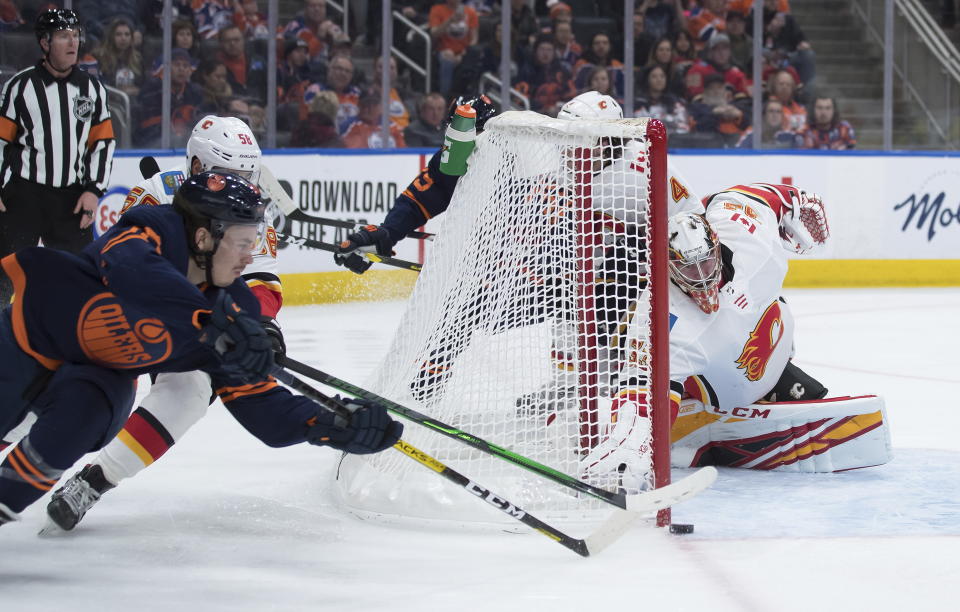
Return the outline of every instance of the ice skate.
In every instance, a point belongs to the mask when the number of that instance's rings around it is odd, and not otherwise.
[[[51,529],[71,530],[76,526],[86,513],[100,498],[103,493],[115,487],[104,478],[102,468],[98,465],[87,465],[79,472],[73,476],[59,489],[54,494],[47,507],[47,514],[50,521],[46,527],[41,531],[41,535],[49,533]]]

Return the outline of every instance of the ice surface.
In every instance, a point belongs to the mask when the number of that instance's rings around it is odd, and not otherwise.
[[[836,475],[788,474],[725,470],[711,490],[674,510],[674,521],[695,523],[696,533],[678,537],[639,525],[597,558],[583,559],[539,535],[403,528],[358,520],[337,508],[330,493],[336,453],[306,445],[280,450],[266,448],[246,433],[218,406],[163,459],[103,498],[75,531],[54,538],[37,538],[46,498],[26,511],[21,522],[0,528],[0,610],[232,610],[515,610],[519,611],[616,610],[949,610],[955,606],[960,592],[960,382],[956,364],[960,325],[960,289],[889,290],[794,290],[786,293],[798,320],[797,362],[837,394],[876,393],[885,396],[896,458],[885,466]],[[353,382],[364,381],[386,348],[404,305],[398,302],[287,308],[280,313],[291,355]]]

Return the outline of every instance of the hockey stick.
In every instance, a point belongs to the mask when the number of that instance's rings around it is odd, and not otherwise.
[[[401,439],[392,447],[404,454],[508,515],[571,550],[584,557],[597,554],[625,533],[638,516],[635,512],[616,512],[610,517],[588,537],[584,539],[578,539],[568,535],[528,513],[505,498],[494,493],[489,489],[475,482],[419,449]],[[277,367],[273,373],[276,378],[293,389],[346,419],[351,417],[350,411],[336,400],[322,393],[282,368]]]
[[[337,251],[336,245],[307,238],[304,238],[278,232],[277,236],[278,242],[285,244],[300,246],[333,252]],[[382,263],[404,269],[418,272],[422,269],[422,265],[417,263],[388,256],[383,256],[372,253],[362,253],[366,258],[373,262]]]
[[[297,373],[355,396],[382,403],[392,412],[443,435],[460,441],[485,453],[501,458],[549,480],[625,510],[644,513],[656,511],[677,504],[694,496],[710,486],[716,480],[717,470],[709,465],[677,481],[663,487],[637,494],[613,493],[585,482],[456,428],[433,419],[417,411],[404,406],[284,355],[282,365]]]
[[[364,225],[349,221],[308,215],[298,208],[291,213],[286,214],[286,218],[292,221],[337,227],[350,230],[356,230]],[[406,233],[406,237],[427,240],[434,240],[436,234],[416,231]]]
[[[277,206],[288,220],[299,222],[333,226],[345,229],[355,230],[362,225],[348,221],[309,215],[305,213],[296,205],[270,170],[266,165],[261,165],[259,181],[259,186]],[[408,233],[407,237],[422,239],[433,240],[435,234],[413,231]]]
[[[153,156],[144,156],[139,163],[139,167],[141,174],[144,179],[149,179],[160,172],[159,164]]]

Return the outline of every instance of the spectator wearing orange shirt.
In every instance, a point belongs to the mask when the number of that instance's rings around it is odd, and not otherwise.
[[[770,96],[778,99],[783,104],[784,124],[785,129],[800,133],[807,127],[807,113],[805,107],[796,101],[797,83],[790,70],[782,69],[775,72],[768,80],[768,92]]]
[[[401,148],[406,146],[402,132],[394,124],[390,124],[390,135],[387,143],[383,142],[381,121],[382,107],[379,95],[371,93],[365,95],[360,99],[358,115],[349,125],[343,137],[344,145],[348,148]]]
[[[453,84],[455,71],[464,59],[468,48],[477,44],[479,29],[479,17],[474,9],[463,5],[462,0],[447,0],[442,4],[435,5],[430,9],[429,19],[430,33],[435,46],[439,70],[438,80],[440,93],[448,97]]]
[[[389,114],[392,124],[401,130],[405,129],[410,123],[410,114],[403,96],[397,88],[400,82],[396,60],[391,56],[389,62],[390,78],[390,82],[392,86],[389,93],[390,104],[389,105]],[[371,84],[371,89],[376,95],[380,95],[381,89],[381,80],[382,60],[379,55],[375,61]]]
[[[854,130],[848,122],[841,120],[834,97],[816,96],[812,108],[812,123],[803,131],[803,147],[809,149],[834,150],[844,150],[856,148],[856,141]]]

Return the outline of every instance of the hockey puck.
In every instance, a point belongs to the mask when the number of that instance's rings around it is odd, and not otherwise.
[[[670,534],[681,535],[690,534],[694,532],[694,524],[682,524],[674,523],[670,525]]]

